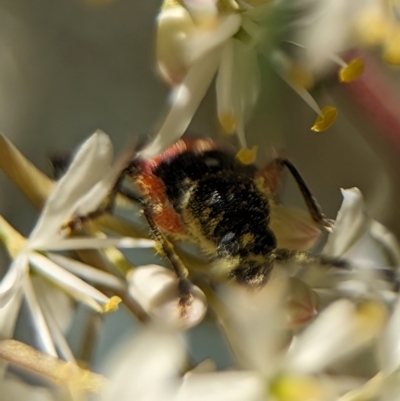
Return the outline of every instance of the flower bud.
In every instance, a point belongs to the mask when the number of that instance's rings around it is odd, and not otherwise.
[[[179,290],[179,285],[180,281],[177,277],[174,272],[157,265],[149,265],[140,267],[129,272],[127,276],[129,287],[129,291],[132,297],[140,303],[143,308],[155,322],[173,329],[180,330],[187,329],[198,324],[203,318],[207,309],[206,298],[204,294],[198,287],[191,285],[189,289],[191,298],[190,304],[184,306],[180,304],[181,299],[181,294]]]
[[[188,11],[184,7],[177,5],[166,8],[159,13],[157,24],[156,49],[156,55],[158,68],[162,77],[169,85],[173,86],[179,84],[183,79],[187,72],[188,66],[186,62],[185,51],[188,37],[194,32],[195,25]]]

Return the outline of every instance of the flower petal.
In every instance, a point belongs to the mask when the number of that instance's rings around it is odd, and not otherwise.
[[[187,41],[187,62],[189,65],[193,65],[198,62],[211,51],[222,45],[236,34],[240,27],[242,19],[240,14],[228,14],[228,15],[220,18],[216,28],[212,29],[197,30]]]
[[[267,375],[276,368],[277,356],[282,345],[287,339],[284,305],[284,298],[286,294],[286,282],[280,279],[271,279],[260,291],[252,291],[247,288],[235,285],[223,285],[218,290],[218,303],[213,306],[217,313],[221,324],[234,353],[243,367],[249,369],[256,369]]]
[[[48,244],[44,244],[42,249],[40,246],[36,247],[37,250],[67,250],[90,249],[100,249],[114,246],[120,248],[151,248],[155,247],[155,243],[153,240],[145,239],[138,239],[129,237],[115,238],[99,238],[95,237],[91,238],[85,238],[82,237],[78,238],[71,238],[54,241]]]
[[[391,316],[386,326],[379,345],[381,367],[385,374],[390,374],[399,369],[400,365],[400,339],[399,335],[400,331],[400,298],[398,298]]]
[[[368,229],[371,219],[364,213],[364,204],[362,194],[358,188],[351,188],[353,189],[342,190],[343,200],[342,205],[338,213],[333,231],[329,237],[323,252],[331,256],[341,257],[346,254],[349,250]]]
[[[19,289],[13,296],[5,306],[0,309],[0,336],[2,339],[7,338],[12,338],[14,332],[15,326],[20,308],[22,300],[22,294]],[[0,365],[0,382],[2,377],[1,370],[1,362]]]
[[[218,17],[219,12],[217,4],[219,0],[201,0],[200,2],[197,0],[182,0],[185,6],[196,23],[201,29],[210,29],[214,28]]]
[[[97,311],[102,312],[103,308],[102,306],[108,304],[109,298],[93,287],[74,275],[63,269],[55,263],[41,254],[35,252],[31,252],[29,260],[30,262],[36,270],[40,271],[40,273],[49,278],[59,286],[64,289],[70,294],[78,300],[85,303]]]
[[[37,334],[38,338],[41,342],[41,349],[45,352],[57,358],[58,357],[48,326],[38,302],[29,276],[25,276],[23,284],[24,295],[26,300],[26,302],[32,317],[32,322]]]
[[[110,384],[100,401],[113,401],[117,399],[123,401],[139,400],[144,401],[171,401],[175,399],[179,384],[179,376],[184,366],[185,354],[182,346],[176,338],[170,334],[147,330],[138,337],[129,336],[127,341],[120,343],[118,348],[106,364],[108,372],[106,376],[110,378]]]
[[[60,290],[42,277],[37,275],[31,276],[31,281],[37,298],[40,305],[46,304],[49,305],[49,309],[54,317],[57,324],[65,334],[69,330],[75,310],[73,301],[67,294]]]
[[[154,265],[150,265],[140,267],[131,271],[127,277],[129,284],[129,291],[134,299],[138,301],[146,312],[153,318],[155,323],[175,329],[187,329],[199,323],[203,318],[207,310],[206,297],[199,288],[194,285],[191,289],[191,294],[193,298],[191,305],[186,308],[184,314],[182,314],[182,308],[179,304],[180,298],[179,289],[179,281],[174,272],[160,266]]]
[[[228,133],[238,132],[241,146],[246,148],[246,141],[244,135],[244,125],[251,115],[253,109],[258,100],[260,88],[260,79],[258,65],[257,55],[254,49],[250,46],[237,39],[233,38],[223,44],[221,62],[216,81],[217,107],[219,120],[224,130]]]
[[[288,297],[286,301],[286,306],[288,318],[288,326],[293,329],[296,329],[302,327],[313,319],[317,313],[319,304],[319,299],[317,293],[310,287],[302,281],[294,277],[289,277],[289,286]]]
[[[244,400],[249,401],[261,401],[265,400],[265,380],[259,372],[245,371],[230,371],[226,372],[200,373],[190,372],[184,376],[184,380],[177,397],[177,401],[183,401],[187,400],[194,401],[240,401]]]
[[[112,155],[112,145],[110,140],[104,132],[100,131],[96,131],[91,137],[82,144],[75,156],[69,168],[65,174],[58,182],[48,198],[38,222],[29,239],[29,246],[33,249],[39,248],[50,242],[61,237],[60,229],[63,223],[68,220],[75,211],[77,201],[99,181],[107,173],[111,163]]]
[[[76,209],[74,213],[79,216],[84,216],[98,209],[113,189],[124,168],[126,168],[135,152],[136,144],[136,140],[125,146],[124,151],[119,156],[112,166],[101,180],[96,183],[86,194],[80,198],[76,205]]]
[[[47,253],[48,258],[57,264],[75,275],[83,278],[98,285],[102,285],[110,288],[117,289],[121,289],[125,288],[126,284],[119,278],[111,274],[76,260],[60,255],[52,253]]]
[[[274,233],[277,239],[277,246],[280,248],[290,249],[302,251],[310,250],[314,246],[321,235],[321,232],[317,224],[312,219],[309,213],[304,211],[301,209],[277,204],[272,206],[270,216],[271,216],[270,227]]]
[[[358,309],[349,301],[343,299],[335,302],[328,307],[301,333],[293,344],[288,353],[285,366],[288,370],[292,370],[304,373],[312,373],[323,369],[330,364],[335,361],[350,354],[364,345],[375,337],[383,326],[384,313],[379,304],[375,305],[373,302],[366,303],[365,306],[361,304]]]
[[[0,308],[5,306],[11,299],[19,289],[23,281],[23,277],[27,271],[28,267],[28,259],[27,254],[21,253],[12,263],[3,279],[0,284]]]
[[[196,62],[190,69],[182,83],[175,88],[171,94],[171,106],[166,118],[163,123],[156,136],[149,146],[139,153],[139,156],[143,158],[150,158],[160,153],[181,137],[189,125],[209,87],[214,76],[220,61],[220,48],[216,48],[205,55]]]
[[[326,0],[322,2],[314,2],[314,5],[310,12],[304,13],[305,17],[298,22],[298,30],[296,33],[296,42],[301,44],[306,50],[306,57],[308,66],[314,73],[321,74],[325,72],[331,63],[331,55],[348,49],[352,45],[349,41],[352,25],[353,9],[358,6],[346,0]],[[340,25],[340,30],[336,29]]]
[[[67,295],[45,283],[40,277],[32,277],[32,282],[34,286],[38,301],[48,326],[52,339],[53,339],[61,358],[69,362],[76,364],[75,358],[64,336],[64,334],[68,328],[72,320],[74,311],[71,300]]]
[[[233,102],[233,95],[235,82],[234,65],[234,44],[233,39],[227,41],[222,47],[221,62],[218,71],[216,82],[217,106],[218,117],[221,125],[227,134],[231,134],[235,132],[237,128],[237,122],[235,118],[235,108]]]

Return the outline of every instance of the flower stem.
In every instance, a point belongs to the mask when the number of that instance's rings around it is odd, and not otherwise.
[[[68,386],[75,390],[88,391],[86,392],[100,393],[104,388],[106,384],[106,379],[101,375],[89,371],[69,362],[65,362],[46,354],[40,352],[25,344],[15,340],[4,340],[0,342],[0,358],[20,367],[48,378],[59,384]]]

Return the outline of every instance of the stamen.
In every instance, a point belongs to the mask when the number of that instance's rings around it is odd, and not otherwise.
[[[351,82],[357,79],[364,71],[364,63],[362,59],[359,58],[355,58],[357,59],[354,59],[348,64],[341,68],[338,74],[339,80],[340,82],[347,83]],[[399,55],[400,57],[400,52]]]
[[[236,156],[237,159],[242,163],[246,165],[250,164],[254,162],[256,158],[258,149],[258,146],[255,146],[250,149],[244,148],[240,149]]]
[[[119,304],[122,300],[120,297],[116,296],[112,296],[109,300],[103,307],[103,312],[105,313],[118,310],[118,306]]]
[[[321,113],[317,118],[314,124],[311,128],[312,131],[317,132],[322,132],[328,129],[334,122],[338,114],[336,108],[332,106],[326,106],[319,112]]]
[[[288,83],[291,87],[318,115],[318,117],[311,129],[316,132],[322,132],[329,128],[335,120],[337,115],[337,110],[332,106],[327,106],[321,110],[316,101],[306,89],[291,78],[290,73],[293,68],[293,63],[284,55],[280,52],[275,52],[272,56],[271,61],[276,66],[276,70],[283,80]]]

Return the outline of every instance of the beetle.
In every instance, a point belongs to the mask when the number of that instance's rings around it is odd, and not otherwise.
[[[253,164],[243,164],[230,150],[223,148],[212,140],[203,138],[187,138],[179,140],[161,154],[149,159],[135,158],[123,173],[131,179],[142,195],[139,200],[144,208],[144,213],[155,239],[164,244],[163,248],[180,278],[186,278],[188,273],[169,247],[164,235],[180,240],[188,240],[198,244],[201,249],[213,259],[214,270],[218,275],[254,287],[260,287],[266,282],[275,262],[291,260],[302,263],[308,263],[312,260],[307,253],[279,248],[276,237],[270,226],[271,213],[278,202],[278,193],[282,172],[285,167],[291,172],[299,187],[313,220],[321,226],[330,229],[332,221],[327,219],[300,174],[291,162],[285,158],[276,158],[261,170]],[[336,264],[320,256],[319,261],[326,264]]]

